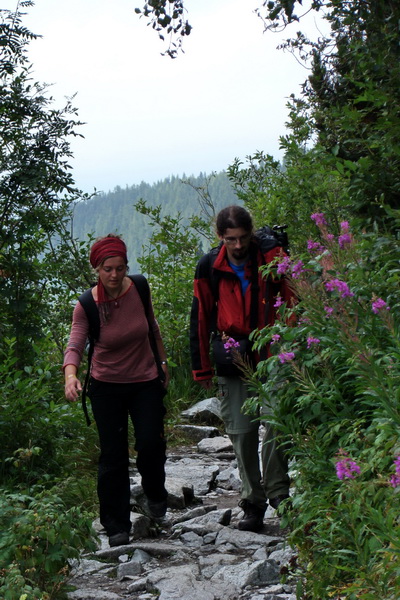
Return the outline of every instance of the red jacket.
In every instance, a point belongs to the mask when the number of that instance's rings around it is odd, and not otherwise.
[[[220,333],[224,332],[232,337],[249,335],[252,330],[250,322],[251,285],[248,286],[245,295],[242,294],[241,282],[228,263],[225,246],[221,245],[220,251],[214,250],[202,257],[197,266],[194,281],[194,295],[192,304],[190,330],[190,340],[193,376],[195,380],[205,380],[211,378],[214,373],[210,356],[210,334],[213,323],[213,308],[217,303],[217,317],[216,322],[217,328]],[[284,278],[273,281],[264,277],[259,271],[258,276],[259,293],[258,304],[258,329],[274,323],[276,318],[275,299],[278,294],[289,304],[293,301],[293,294]],[[269,263],[277,256],[282,255],[282,248],[276,247],[263,254],[253,241],[250,256],[255,254],[258,266]],[[245,274],[251,283],[251,258],[245,266]],[[211,268],[211,255],[218,252],[214,263]],[[214,295],[215,286],[218,286],[217,302]],[[213,277],[214,285],[211,279],[212,268],[216,271]]]

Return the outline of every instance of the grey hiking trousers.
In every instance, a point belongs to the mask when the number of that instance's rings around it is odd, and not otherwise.
[[[218,377],[218,386],[221,405],[221,413],[226,432],[231,440],[238,465],[239,472],[242,483],[241,497],[260,507],[264,507],[267,499],[271,499],[289,493],[290,480],[288,474],[288,463],[285,453],[281,447],[275,431],[264,418],[262,422],[266,429],[261,448],[261,466],[259,451],[259,436],[260,418],[253,415],[243,414],[242,407],[249,394],[249,390],[240,377]]]

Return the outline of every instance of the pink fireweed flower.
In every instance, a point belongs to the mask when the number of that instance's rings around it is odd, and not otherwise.
[[[319,242],[315,242],[312,240],[308,240],[307,245],[307,250],[310,252],[314,251],[317,253],[321,253],[325,251],[325,248]]]
[[[283,274],[289,269],[291,262],[289,257],[285,256],[282,261],[278,264],[277,270],[277,274]]]
[[[272,345],[273,344],[277,342],[281,339],[281,336],[278,334],[273,334],[271,340],[270,344]]]
[[[333,242],[335,238],[334,234],[327,234],[324,236],[327,241],[329,242]]]
[[[372,300],[372,311],[374,314],[378,314],[381,309],[390,310],[390,308],[384,300],[380,298],[376,298],[375,300]]]
[[[343,457],[344,453],[342,453],[343,458],[336,462],[336,474],[338,479],[342,480],[347,478],[350,479],[354,479],[356,474],[360,474],[361,471],[359,466],[348,456],[344,456]]]
[[[308,337],[307,340],[307,348],[311,348],[312,345],[316,345],[320,343],[320,339],[312,337]]]
[[[292,360],[295,358],[295,353],[293,352],[283,352],[278,355],[279,360],[282,364]]]
[[[283,297],[277,296],[276,299],[276,301],[274,305],[275,308],[279,308],[284,302],[285,301],[281,298]]]
[[[337,289],[341,297],[341,298],[350,297],[354,296],[354,293],[351,292],[347,284],[347,283],[344,282],[338,279],[334,279],[325,283],[325,286],[328,291],[332,291],[336,289]]]
[[[324,213],[315,213],[311,215],[311,219],[315,222],[317,226],[322,226],[327,225],[327,221],[326,221]]]
[[[352,241],[351,238],[350,234],[346,233],[341,234],[338,239],[339,247],[342,249],[346,247],[346,245],[350,245]]]
[[[292,268],[292,277],[296,279],[299,278],[300,274],[304,272],[305,270],[303,261],[299,260]]]
[[[400,476],[400,455],[399,455],[394,459],[395,471],[396,469],[396,474]]]
[[[341,231],[344,232],[348,232],[350,227],[348,221],[344,221],[340,223]]]
[[[396,474],[391,477],[390,482],[393,488],[399,487],[400,485],[400,455],[395,458],[394,462]]]
[[[301,316],[299,319],[299,324],[302,325],[302,324],[309,325],[311,322],[309,318],[305,316]]]
[[[326,313],[326,317],[327,316],[333,315],[332,314],[334,310],[333,308],[328,306],[324,306],[324,309]]]
[[[231,349],[236,348],[240,346],[240,343],[233,338],[229,337],[225,342],[224,345],[224,349],[228,352],[230,352]]]

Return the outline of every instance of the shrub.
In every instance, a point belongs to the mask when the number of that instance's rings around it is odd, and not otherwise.
[[[269,345],[271,356],[259,364],[250,384],[261,394],[261,405],[272,413],[271,418],[294,464],[293,482],[295,490],[290,516],[291,530],[289,540],[298,547],[302,574],[299,597],[328,598],[394,598],[399,596],[400,548],[400,528],[397,509],[398,497],[393,461],[400,452],[398,432],[400,424],[399,309],[398,295],[400,246],[395,236],[376,232],[354,236],[348,222],[342,221],[339,230],[333,231],[320,212],[312,215],[316,227],[316,238],[309,240],[307,253],[276,264],[266,272],[278,277],[285,272],[299,300],[294,308],[286,307],[278,296],[275,301],[280,316],[276,324],[254,335],[256,348]],[[247,407],[252,411],[260,402],[256,394]],[[399,220],[399,213],[391,210],[391,217]]]
[[[78,507],[67,508],[61,498],[51,492],[38,490],[36,495],[29,495],[1,493],[0,498],[0,525],[2,532],[0,547],[0,596],[6,600],[51,600],[65,581],[68,570],[68,560],[78,558],[82,548],[94,550],[93,534],[90,517]]]

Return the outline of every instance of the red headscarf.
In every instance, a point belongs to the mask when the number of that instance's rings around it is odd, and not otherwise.
[[[119,256],[124,259],[125,264],[127,264],[127,251],[126,246],[123,240],[117,237],[105,237],[94,243],[91,249],[90,256],[90,263],[93,268],[96,268],[104,262],[108,258]],[[98,302],[100,303],[105,302],[105,291],[103,285],[99,277],[98,282]]]

